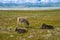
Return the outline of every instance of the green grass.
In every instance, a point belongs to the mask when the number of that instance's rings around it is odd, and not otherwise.
[[[22,17],[27,17],[28,22],[29,21],[30,24],[30,27],[32,27],[32,28],[28,28],[27,30],[29,31],[26,33],[25,34],[19,34],[13,31],[10,31],[8,30],[8,31],[2,31],[0,30],[0,40],[59,40],[60,39],[60,34],[59,33],[60,33],[60,30],[56,30],[55,28],[54,30],[43,30],[43,29],[40,29],[41,25],[44,23],[49,24],[49,25],[53,25],[54,27],[57,27],[60,28],[60,10],[38,10],[38,11],[19,11],[19,10],[16,10],[14,11],[14,10],[10,10],[8,11],[8,10],[3,11],[3,10],[0,10],[0,27],[7,28],[9,27],[15,28],[15,27],[24,27],[25,29],[26,25],[24,23],[20,24],[17,26],[17,17],[21,17],[22,16]],[[13,35],[13,37],[10,37],[10,35]],[[50,35],[49,37],[48,35]],[[49,31],[49,32],[48,31]],[[56,33],[55,33],[56,32]],[[55,34],[56,34],[56,35]]]

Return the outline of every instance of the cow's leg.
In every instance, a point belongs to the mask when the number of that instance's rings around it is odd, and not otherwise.
[[[17,27],[21,25],[21,22],[19,16],[17,19]]]
[[[29,26],[29,22],[27,20],[23,22],[27,25],[27,28],[31,27]]]

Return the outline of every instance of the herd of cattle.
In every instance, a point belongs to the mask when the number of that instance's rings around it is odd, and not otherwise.
[[[27,19],[23,18],[19,18],[18,21],[18,23],[25,23],[27,26],[27,28],[31,27],[29,25],[29,21]],[[41,27],[41,29],[53,29],[55,28],[51,25],[48,25],[44,23],[43,23]],[[17,28],[14,30],[18,33],[24,33],[28,32],[28,30],[21,28]]]

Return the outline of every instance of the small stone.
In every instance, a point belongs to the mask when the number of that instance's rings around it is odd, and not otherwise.
[[[14,35],[10,35],[10,37],[14,37]]]
[[[35,37],[33,35],[29,35],[28,38],[30,38]]]

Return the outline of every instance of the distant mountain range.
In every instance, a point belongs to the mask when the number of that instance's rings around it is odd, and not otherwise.
[[[60,7],[60,2],[54,3],[33,3],[27,2],[29,3],[23,3],[19,4],[15,3],[0,3],[0,7]]]

